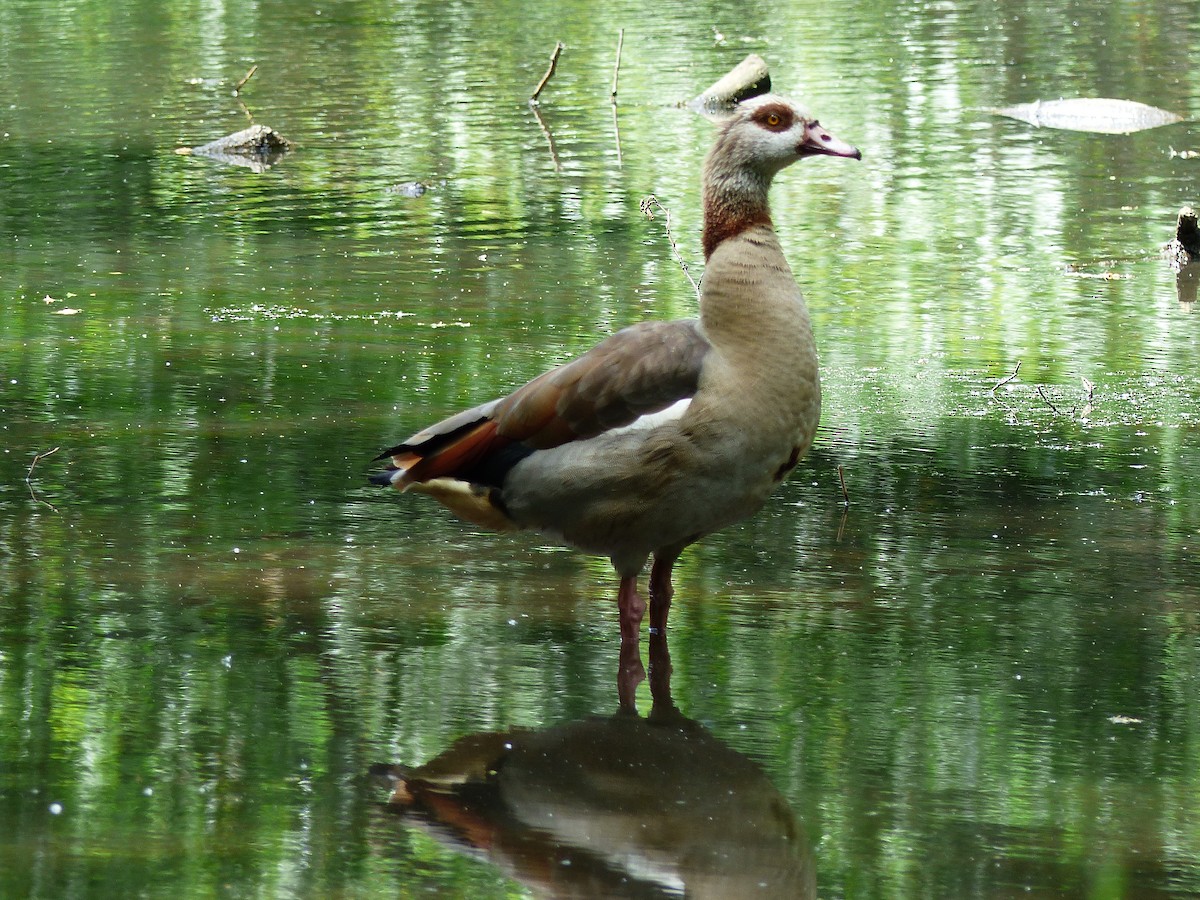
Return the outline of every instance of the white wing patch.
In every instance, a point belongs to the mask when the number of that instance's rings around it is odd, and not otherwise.
[[[611,429],[604,433],[612,435],[650,429],[681,418],[689,407],[692,398],[684,398],[664,409],[657,412],[641,416],[630,424],[617,428]]]

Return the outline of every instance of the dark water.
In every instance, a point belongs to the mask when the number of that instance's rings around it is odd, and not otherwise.
[[[1200,133],[1190,121],[1127,136],[1046,130],[990,115],[989,108],[1075,95],[1131,98],[1187,116],[1200,109],[1192,3],[756,4],[593,4],[171,3],[0,5],[0,812],[0,896],[805,896],[838,897],[1187,897],[1200,893],[1200,326],[1188,281],[1156,258],[1181,205],[1198,201]],[[753,50],[768,59],[777,89],[803,97],[833,132],[863,148],[864,162],[812,161],[785,172],[773,193],[775,221],[813,312],[824,365],[824,425],[810,457],[759,516],[690,550],[678,566],[670,649],[642,647],[653,677],[636,690],[641,719],[618,713],[615,581],[607,565],[527,539],[478,534],[430,504],[365,487],[370,456],[434,418],[506,391],[627,322],[690,314],[695,295],[672,256],[662,217],[648,222],[638,203],[653,193],[668,209],[681,253],[700,271],[698,170],[713,128],[677,107]],[[297,143],[295,152],[262,173],[173,153],[249,125],[251,116]],[[403,810],[375,765],[405,766],[435,785]],[[536,117],[525,103],[557,38],[568,45]],[[608,101],[618,27],[626,28],[616,118]],[[230,90],[257,63],[241,107]]]

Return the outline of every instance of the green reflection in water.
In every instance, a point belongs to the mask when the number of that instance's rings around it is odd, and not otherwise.
[[[611,10],[373,3],[271,6],[11,3],[0,9],[0,173],[0,832],[0,893],[6,896],[419,894],[513,896],[521,886],[385,814],[367,771],[377,761],[420,766],[472,732],[554,728],[615,709],[616,632],[608,566],[522,540],[474,534],[436,509],[366,489],[361,478],[374,451],[436,416],[502,392],[631,320],[688,315],[694,301],[661,229],[637,211],[650,192],[669,207],[684,255],[698,261],[698,171],[712,128],[668,104],[692,95],[752,49],[766,56],[776,80],[866,153],[860,172],[804,164],[774,193],[776,223],[814,311],[825,369],[826,417],[816,450],[760,517],[692,549],[681,564],[672,635],[675,698],[683,714],[765,770],[809,836],[821,897],[1188,896],[1200,891],[1200,645],[1197,638],[1197,318],[1155,255],[1182,203],[1195,203],[1194,160],[1168,151],[1200,148],[1191,123],[1126,137],[1040,132],[983,111],[1056,96],[1123,96],[1186,114],[1198,109],[1194,9],[1183,1],[1079,10],[1069,4],[856,4],[834,17],[815,7],[744,4],[735,26],[722,6],[620,4]],[[297,141],[299,150],[262,176],[171,153],[247,124],[228,89],[254,62],[261,68],[243,95],[255,119]],[[555,150],[523,103],[555,38],[569,46],[542,110]],[[618,153],[608,97],[616,27],[626,27]],[[432,186],[420,199],[391,190],[414,179]],[[852,501],[844,516],[835,468],[842,465]]]

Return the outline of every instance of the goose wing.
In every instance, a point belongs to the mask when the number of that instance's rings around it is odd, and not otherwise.
[[[487,483],[495,483],[505,470],[530,452],[584,439],[633,423],[641,416],[657,412],[695,393],[705,358],[711,348],[695,319],[635,324],[612,335],[585,354],[534,379],[510,394],[457,414],[427,428],[380,454],[376,460],[391,458],[392,469],[375,480],[402,485],[447,476],[472,481],[477,474]],[[488,473],[489,465],[502,471]]]

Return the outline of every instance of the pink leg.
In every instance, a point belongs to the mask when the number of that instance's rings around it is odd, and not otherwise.
[[[668,615],[673,595],[673,589],[671,581],[672,568],[677,557],[664,557],[656,556],[651,570],[650,581],[650,635],[660,634],[665,635]]]
[[[637,592],[637,575],[621,578],[617,601],[618,605],[621,635],[623,642],[627,639],[635,642],[639,639],[640,627],[646,608],[646,603]]]
[[[618,695],[620,707],[625,710],[635,711],[635,695],[637,687],[646,677],[640,654],[640,625],[647,606],[636,590],[636,576],[621,579],[618,600],[621,640],[618,676]]]

